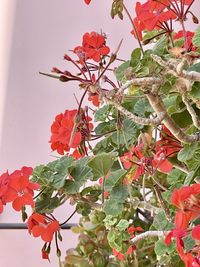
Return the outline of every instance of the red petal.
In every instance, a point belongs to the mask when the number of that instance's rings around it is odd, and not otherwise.
[[[35,237],[38,237],[43,233],[44,229],[44,228],[38,225],[37,225],[33,227],[31,233],[32,231],[32,235]]]
[[[171,163],[172,162],[170,162],[166,159],[162,161],[159,163],[158,169],[162,172],[164,173],[168,173],[172,170],[173,166]]]
[[[24,206],[24,202],[23,197],[19,197],[15,199],[12,204],[13,208],[17,211],[20,211],[23,206]]]
[[[195,226],[192,230],[192,234],[191,232],[192,235],[192,238],[196,240],[200,240],[200,225]]]
[[[48,231],[48,228],[46,228],[41,235],[42,240],[46,242],[51,242],[53,238],[53,232],[52,231]]]

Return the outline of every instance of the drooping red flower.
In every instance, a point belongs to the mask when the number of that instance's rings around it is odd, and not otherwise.
[[[96,33],[98,32],[94,32],[88,33],[88,32],[83,35],[82,46],[78,46],[74,48],[74,53],[77,54],[80,60],[81,63],[83,60],[92,59],[96,62],[99,62],[102,56],[109,54],[110,50],[108,46],[106,46],[106,41],[105,37],[101,34]]]
[[[41,237],[43,241],[47,242],[51,242],[53,238],[54,233],[58,231],[59,231],[60,227],[59,226],[59,222],[55,220],[51,221],[47,221],[47,220],[44,215],[36,213],[33,213],[29,218],[27,222],[28,228],[29,233],[33,235],[35,237]]]
[[[85,140],[88,140],[90,136],[90,132],[93,127],[92,123],[90,123],[91,119],[82,109],[79,114],[77,114],[78,110],[66,110],[65,112],[58,115],[56,117],[51,127],[51,130],[52,134],[50,140],[52,151],[57,150],[57,152],[63,156],[64,152],[69,152],[70,148],[77,149],[81,142]],[[77,155],[78,151],[76,150],[75,155],[77,158]]]

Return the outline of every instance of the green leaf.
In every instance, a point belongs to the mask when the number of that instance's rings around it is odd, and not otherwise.
[[[200,72],[200,63],[195,63],[197,64],[193,64],[190,68],[189,67],[187,71],[193,71]]]
[[[115,226],[119,231],[123,231],[127,229],[129,225],[129,222],[127,220],[123,219],[122,218],[116,226]]]
[[[113,153],[101,153],[96,155],[88,162],[88,166],[92,169],[94,176],[94,180],[96,180],[101,177],[105,177],[107,175],[111,168],[115,160],[116,155]]]
[[[116,77],[119,81],[122,81],[124,77],[124,73],[126,69],[130,67],[130,61],[127,61],[123,63],[116,69],[115,73]]]
[[[165,215],[163,211],[160,212],[156,215],[155,215],[153,223],[153,227],[154,226],[156,230],[170,230],[175,227],[174,226],[173,224],[168,222]]]
[[[166,36],[164,36],[158,40],[155,45],[154,45],[152,50],[153,54],[155,54],[159,56],[162,56],[166,50],[167,44],[167,40]]]
[[[137,49],[134,49],[131,55],[131,58],[130,65],[134,68],[139,64],[142,56],[141,49],[139,48],[135,48]]]
[[[114,132],[111,136],[112,140],[115,144],[119,146],[120,145],[126,145],[127,149],[129,148],[129,147],[134,141],[136,137],[136,132],[138,129],[138,125],[137,125],[132,121],[129,119],[125,119],[123,122],[123,127],[122,125],[121,129],[116,132]],[[140,125],[139,127],[141,128]]]
[[[74,160],[72,157],[62,157],[62,158],[54,162],[54,171],[51,176],[50,178],[55,189],[59,189],[63,187],[65,183],[67,177],[69,173],[68,169],[72,164]],[[50,164],[49,166],[51,166]]]
[[[179,161],[184,162],[188,161],[188,160],[192,159],[195,153],[195,151],[198,145],[197,143],[193,143],[191,144],[187,144],[178,152],[177,157]]]
[[[115,217],[122,213],[123,209],[123,203],[119,202],[118,202],[114,199],[109,199],[108,201],[107,199],[104,205],[104,210],[107,216],[108,215],[113,215],[111,216]]]
[[[114,199],[116,202],[120,202],[123,203],[127,198],[129,194],[128,191],[127,186],[123,185],[116,185],[118,186],[114,186],[111,191],[110,194],[110,199]]]
[[[171,115],[172,119],[182,128],[183,128],[187,127],[192,124],[192,120],[190,115],[187,110],[185,110],[181,112],[174,113]]]
[[[149,103],[146,99],[141,99],[137,101],[134,107],[134,112],[137,114],[141,116],[145,116],[146,113],[152,113],[153,111],[153,109],[151,107]]]
[[[194,37],[192,39],[193,45],[197,47],[200,47],[200,27],[198,27],[195,32]]]
[[[155,248],[154,249],[157,256],[159,256],[159,257],[164,255],[165,254],[170,254],[176,250],[176,246],[175,243],[172,243],[172,244],[168,246],[165,244],[163,239],[158,240],[155,244]]]
[[[111,120],[113,121],[99,123],[95,129],[95,133],[98,135],[104,134],[108,132],[113,131],[116,129],[116,124],[115,120]]]
[[[55,208],[59,207],[60,203],[60,200],[56,197],[51,198],[46,195],[45,197],[40,198],[36,200],[35,207],[35,212],[38,213],[51,213],[53,212]]]
[[[95,112],[95,116],[94,117],[95,121],[100,121],[104,122],[110,112],[111,107],[108,105],[104,105],[104,106],[100,108]]]
[[[200,169],[199,164],[198,165],[195,169],[195,170],[190,171],[185,179],[184,184],[185,185],[190,185],[194,180],[198,174],[199,170]]]
[[[126,170],[119,170],[112,172],[110,176],[105,180],[105,191],[111,191],[111,190],[121,179],[126,172]]]
[[[70,170],[70,175],[72,178],[65,181],[65,185],[63,187],[69,195],[70,194],[74,194],[79,192],[80,187],[84,185],[85,182],[92,179],[93,177],[92,169],[87,166],[84,167],[78,163],[77,162],[76,166],[71,167]]]
[[[192,90],[190,91],[190,95],[194,98],[200,99],[200,82],[195,82],[192,87]]]
[[[189,235],[183,238],[184,243],[184,247],[186,251],[187,252],[188,252],[194,247],[195,243],[194,238],[193,240],[191,234],[189,234]]]
[[[167,176],[167,180],[170,185],[177,185],[179,183],[183,183],[184,180],[186,176],[186,174],[181,171],[177,169],[172,169],[172,170]]]

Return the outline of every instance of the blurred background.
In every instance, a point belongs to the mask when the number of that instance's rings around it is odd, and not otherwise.
[[[77,106],[73,93],[78,97],[82,94],[77,85],[72,83],[61,83],[56,80],[39,75],[39,71],[48,72],[55,66],[62,69],[70,70],[71,66],[63,59],[63,55],[81,43],[82,36],[85,32],[102,31],[108,35],[107,43],[114,52],[123,37],[123,43],[118,56],[127,60],[131,52],[137,45],[130,32],[132,27],[126,17],[122,23],[119,19],[112,20],[109,14],[112,1],[104,0],[92,0],[90,6],[85,5],[84,0],[61,0],[57,1],[49,0],[0,0],[0,36],[1,40],[0,47],[0,71],[1,75],[0,84],[0,173],[5,172],[8,168],[10,172],[23,166],[34,166],[54,160],[48,141],[50,137],[50,127],[56,115],[68,109],[76,108]],[[43,244],[42,240],[31,237],[26,230],[0,230],[0,266],[8,267],[12,266],[19,267],[54,267],[59,265],[53,249],[50,257],[51,264],[41,259],[40,250]],[[66,249],[75,246],[77,237],[66,229],[63,233],[62,253],[64,258]],[[20,216],[7,206],[5,210],[0,216],[0,222],[21,222]],[[73,212],[74,207],[67,206],[56,213],[59,220],[64,220]],[[127,0],[127,6],[131,14],[134,14],[135,0]],[[74,223],[78,221],[78,216],[76,215],[69,221]],[[193,9],[199,10],[200,4],[197,0]],[[196,26],[188,24],[190,30]]]

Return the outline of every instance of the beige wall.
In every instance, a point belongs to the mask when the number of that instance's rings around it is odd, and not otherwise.
[[[62,58],[66,51],[81,43],[81,35],[87,31],[104,31],[109,35],[108,43],[113,51],[120,40],[124,39],[120,54],[120,57],[128,58],[131,50],[136,46],[136,42],[129,33],[130,28],[126,19],[123,24],[117,19],[113,21],[109,17],[110,5],[111,1],[105,0],[93,0],[90,7],[86,6],[83,0],[0,0],[0,27],[1,40],[0,53],[0,65],[1,76],[0,83],[0,168],[1,172],[7,169],[11,171],[25,165],[34,167],[38,164],[53,160],[48,142],[50,135],[50,127],[55,115],[67,109],[77,107],[72,93],[80,94],[79,90],[75,84],[63,84],[48,78],[38,75],[39,71],[49,72],[53,66],[71,68]],[[29,236],[26,231],[16,231],[0,231],[0,266],[9,267],[34,267],[57,266],[57,259],[52,251],[52,260],[50,264],[40,259],[40,250],[42,242]],[[0,222],[20,221],[20,217],[8,208],[0,217]],[[65,230],[63,234],[64,240],[62,247],[64,252],[67,248],[74,246],[76,238]],[[68,207],[57,213],[58,217],[63,219],[73,211],[73,207]],[[127,0],[129,7],[133,9],[133,4],[137,1]],[[77,222],[77,216],[70,221]],[[196,0],[197,11],[200,5]]]

